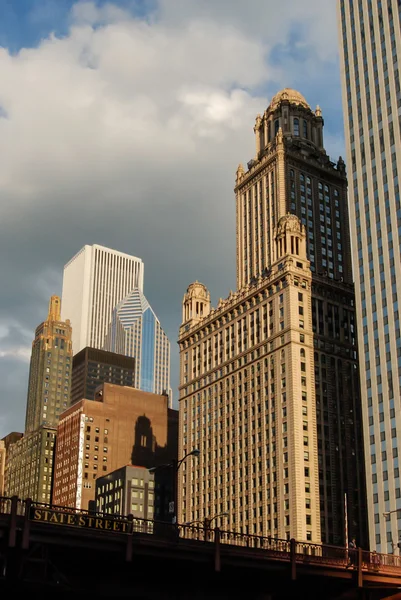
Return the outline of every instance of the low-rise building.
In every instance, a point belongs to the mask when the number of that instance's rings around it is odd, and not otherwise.
[[[154,474],[144,467],[139,466],[127,465],[108,474],[96,480],[96,490],[95,503],[96,511],[115,515],[126,516],[132,514],[135,518],[146,519],[153,519],[154,515],[155,499],[155,478]]]
[[[5,454],[4,490],[6,497],[15,495],[22,499],[31,498],[34,502],[51,503],[53,458],[56,429],[43,426],[34,431],[22,436],[13,443],[9,444]]]

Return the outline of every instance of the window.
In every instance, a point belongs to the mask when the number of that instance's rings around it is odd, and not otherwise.
[[[298,118],[294,118],[294,136],[299,136],[299,120]]]
[[[276,136],[278,132],[279,128],[279,119],[276,119],[274,123],[274,135]]]
[[[308,139],[308,132],[307,121],[305,120],[303,120],[303,134],[304,138]]]

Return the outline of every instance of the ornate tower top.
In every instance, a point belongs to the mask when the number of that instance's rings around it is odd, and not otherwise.
[[[209,314],[211,306],[210,299],[210,294],[206,286],[199,282],[195,281],[189,285],[183,299],[183,324],[191,320],[191,325],[201,320]]]
[[[303,260],[307,260],[306,243],[306,231],[299,218],[293,214],[288,213],[279,219],[275,232],[276,248],[276,259],[279,260],[285,256],[290,254]]]
[[[303,106],[305,108],[310,109],[310,106],[302,94],[296,90],[289,88],[284,88],[273,97],[269,106],[269,109],[274,110],[279,106],[280,102],[284,100],[294,104]]]

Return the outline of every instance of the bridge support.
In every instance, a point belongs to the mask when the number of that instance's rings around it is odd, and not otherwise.
[[[8,541],[8,546],[13,549],[16,545],[17,518],[18,504],[18,496],[13,496],[11,499],[10,523]]]
[[[362,549],[358,547],[357,554],[357,584],[358,588],[362,588],[363,586],[363,582],[362,561]]]
[[[293,537],[290,541],[290,554],[291,574],[291,580],[295,581],[296,579],[296,541]]]
[[[220,531],[218,527],[216,527],[214,531],[215,545],[215,572],[220,572],[221,568],[221,564],[220,545]]]
[[[23,528],[22,537],[22,549],[25,550],[29,548],[30,523],[30,514],[32,501],[30,498],[25,501],[25,511]]]

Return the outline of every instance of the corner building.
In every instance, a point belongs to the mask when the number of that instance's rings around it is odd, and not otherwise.
[[[366,505],[355,320],[347,198],[347,182],[344,161],[333,163],[324,151],[322,110],[318,107],[313,112],[301,93],[286,88],[274,97],[264,114],[257,116],[254,129],[256,145],[255,157],[249,161],[247,171],[239,164],[236,177],[237,290],[246,295],[249,288],[271,277],[280,252],[278,236],[281,219],[289,213],[300,218],[305,234],[306,254],[310,264],[310,282],[312,331],[311,345],[312,351],[306,373],[308,386],[313,375],[313,409],[316,413],[317,449],[320,504],[319,530],[323,543],[344,544],[345,493],[348,499],[349,535],[356,537],[360,545],[366,545]],[[223,371],[230,353],[239,354],[251,348],[256,352],[266,326],[260,319],[252,321],[247,313],[245,321],[246,342],[240,346],[225,333],[218,359]],[[281,310],[271,313],[267,341],[280,324]],[[275,419],[283,404],[279,393],[281,383],[275,383]],[[295,305],[288,309],[295,312],[305,328],[306,322],[302,317],[306,307]],[[201,349],[201,375],[206,374],[213,364],[209,357],[204,361]],[[181,370],[181,384],[192,382],[192,373]],[[277,487],[279,509],[286,505],[281,488]],[[257,385],[256,364],[253,357],[251,385]],[[266,476],[275,477],[271,463],[265,464]],[[237,392],[250,402],[249,391],[243,388]],[[277,531],[271,524],[269,534],[281,536],[282,530]],[[285,536],[297,534],[289,527],[284,530]],[[202,331],[204,322],[199,314],[198,330]],[[294,256],[296,248],[289,246],[286,251]],[[297,401],[290,395],[291,402]],[[265,491],[257,489],[257,494]]]
[[[401,485],[399,461],[401,430],[401,334],[399,310],[401,295],[401,208],[399,176],[401,172],[401,91],[399,58],[401,54],[401,6],[399,0],[337,0],[340,41],[340,54],[346,146],[352,181],[349,196],[355,259],[356,298],[359,344],[363,357],[361,364],[361,385],[364,426],[364,439],[369,515],[369,529],[370,549],[390,554],[401,537]],[[391,512],[387,518],[382,514]]]
[[[273,263],[270,274],[246,285],[212,310],[207,289],[197,282],[190,286],[184,298],[182,326],[180,330],[181,368],[180,429],[180,457],[195,447],[201,450],[199,461],[184,462],[184,471],[179,490],[179,518],[182,522],[213,517],[224,511],[229,515],[222,524],[226,528],[247,533],[281,538],[320,541],[319,495],[313,361],[313,343],[311,301],[311,273],[306,254],[305,230],[295,216],[287,215],[279,221],[275,237],[277,261]]]

